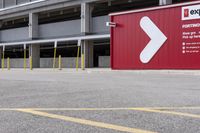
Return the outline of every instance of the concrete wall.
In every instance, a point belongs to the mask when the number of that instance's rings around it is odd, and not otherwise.
[[[17,4],[17,5],[29,2],[33,1],[37,1],[35,0],[0,0],[0,3],[1,7],[0,8],[4,8],[3,7],[2,3],[4,2],[4,7],[8,7],[13,6]]]
[[[16,0],[17,4],[21,4],[26,3],[31,1],[29,0]]]
[[[76,66],[76,57],[70,57],[66,58],[62,58],[62,68],[75,68]],[[16,58],[14,59],[10,59],[10,67],[13,68],[23,68],[24,66],[24,59],[22,58]],[[40,68],[52,68],[53,66],[53,58],[40,58]],[[110,56],[99,56],[99,67],[104,68],[110,67]],[[26,63],[27,69],[29,66],[29,58],[28,60],[27,58]],[[7,65],[7,59],[5,59],[5,63],[4,64],[6,69]],[[56,60],[56,66],[58,69],[58,57]],[[81,67],[81,60],[79,57],[79,67]]]
[[[79,20],[73,20],[71,21],[59,22],[55,23],[45,24],[39,26],[39,36],[42,38],[49,38],[63,36],[77,35],[81,33],[81,24],[80,26],[81,21]],[[109,32],[109,27],[106,26],[106,22],[110,21],[108,16],[101,16],[99,17],[94,17],[92,23],[92,32],[97,33],[102,33]]]
[[[99,67],[102,68],[106,68],[111,67],[110,58],[110,56],[99,56],[99,60],[98,64],[99,62]]]
[[[77,35],[81,33],[81,27],[80,20],[71,20],[73,21],[68,21],[55,23],[45,24],[39,26],[39,37],[42,38],[51,38],[68,36],[73,35]],[[3,42],[27,40],[29,39],[28,27],[21,27],[23,28],[19,28],[4,30],[0,31],[0,40]],[[109,21],[109,17],[107,16],[100,16],[102,17],[97,17],[93,18],[92,25],[92,32],[97,33],[102,33],[109,32],[109,28],[107,27],[106,26],[106,22]]]
[[[109,16],[101,16],[99,17],[94,17],[92,21],[92,32],[99,33],[109,32],[109,27],[106,26],[106,22],[109,22]]]
[[[0,40],[3,41],[14,41],[27,40],[29,37],[28,31],[28,27],[22,27],[24,28],[19,28],[4,30],[0,31]]]
[[[4,6],[7,7],[13,6],[16,5],[16,1],[14,0],[4,0]]]
[[[76,57],[70,57],[66,58],[62,58],[62,68],[75,68],[76,66]],[[53,58],[40,58],[40,68],[52,68],[53,66]],[[56,68],[58,68],[58,57],[56,60]],[[79,57],[79,68],[81,65],[81,60]]]
[[[70,57],[66,58],[62,58],[62,68],[75,68],[76,66],[76,57]],[[11,70],[13,68],[23,68],[24,66],[24,59],[22,58],[16,58],[14,59],[10,59],[10,66]],[[53,68],[53,58],[40,58],[40,68]],[[5,59],[5,61],[4,66],[6,70],[7,67],[7,59]],[[29,58],[28,60],[27,58],[26,63],[27,68],[29,68]],[[58,57],[56,60],[56,68],[58,68]],[[79,67],[81,67],[81,60],[79,57]]]
[[[81,29],[80,20],[74,20],[70,21],[60,22],[55,23],[45,24],[39,26],[39,37],[42,38],[49,38],[62,37],[74,35],[77,35],[81,33]],[[19,28],[4,30],[0,31],[0,40],[4,42],[9,41],[15,41],[28,40],[29,38],[29,34],[28,27],[21,27],[23,28]],[[92,32],[97,33],[102,33],[109,32],[109,28],[107,27],[106,26],[106,22],[109,21],[109,17],[107,16],[100,16],[102,17],[97,17],[93,18],[92,25]]]
[[[81,30],[80,20],[73,20],[71,21],[59,22],[55,23],[45,24],[39,26],[39,37],[44,38],[49,38],[62,36],[66,36],[80,34]]]
[[[10,68],[23,68],[24,66],[24,59],[22,58],[16,58],[14,59],[10,59]],[[5,59],[4,66],[6,69],[7,67],[7,59]],[[26,66],[29,67],[29,59],[27,59],[26,62]]]

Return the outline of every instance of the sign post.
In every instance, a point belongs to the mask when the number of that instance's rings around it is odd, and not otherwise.
[[[77,43],[78,47],[77,53],[76,66],[76,71],[78,71],[79,65],[79,60],[80,50],[81,44],[81,40],[78,40],[78,45]]]
[[[2,70],[4,70],[4,60],[5,56],[4,58],[5,54],[5,45],[3,45],[3,49],[2,58]]]
[[[57,41],[55,41],[54,46],[54,52],[53,65],[53,69],[55,69],[56,65],[56,58],[57,46]]]
[[[24,69],[25,71],[27,66],[26,65],[26,44],[24,44]]]

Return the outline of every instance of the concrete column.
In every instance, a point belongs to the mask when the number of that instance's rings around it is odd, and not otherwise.
[[[82,3],[81,6],[81,32],[82,34],[86,34],[90,32],[90,20],[91,22],[90,17],[91,17],[90,10],[90,5],[87,3]]]
[[[38,38],[39,36],[38,21],[38,14],[33,13],[29,13],[29,38],[32,39]]]
[[[29,13],[29,38],[32,39],[30,40],[35,39],[39,37],[38,20],[38,14],[33,13]],[[32,64],[33,68],[39,68],[40,66],[40,45],[36,44],[31,44],[33,45],[29,45],[29,57],[32,56]]]
[[[4,2],[3,0],[0,0],[0,8],[3,8]]]
[[[2,0],[2,8],[6,7],[5,6],[5,0]]]
[[[35,68],[39,68],[40,66],[40,45],[36,44],[31,44],[33,45],[29,45],[29,57],[32,56],[32,67]]]
[[[91,4],[87,3],[82,3],[81,6],[81,33],[82,35],[86,35],[92,31],[91,26],[92,28],[92,14],[93,6]],[[82,41],[81,50],[81,54],[84,54],[85,56],[84,60],[84,64],[82,64],[86,67],[85,68],[93,67],[93,43],[92,41],[88,41],[84,40]]]
[[[94,67],[93,58],[94,55],[93,50],[94,44],[93,46],[93,41],[83,41],[81,48],[82,48],[81,51],[81,53],[85,55],[85,57],[84,64],[85,68],[90,68]]]
[[[159,5],[165,5],[172,4],[172,0],[159,0]]]
[[[1,65],[2,61],[1,63],[2,57],[3,49],[4,48],[0,47],[0,67],[1,69]]]

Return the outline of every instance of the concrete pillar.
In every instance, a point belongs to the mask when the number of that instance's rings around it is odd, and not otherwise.
[[[3,49],[4,48],[0,47],[0,69],[1,67],[1,62],[2,64],[1,60],[2,60]]]
[[[29,38],[32,39],[38,38],[39,36],[38,21],[38,14],[33,13],[29,13]]]
[[[172,4],[172,0],[159,0],[159,5],[165,5]]]
[[[82,3],[81,6],[81,32],[82,34],[86,34],[90,32],[90,24],[91,18],[90,9],[90,5],[87,3]]]
[[[32,67],[35,68],[39,68],[40,66],[40,45],[36,44],[31,44],[33,45],[29,45],[29,57],[32,56]]]
[[[33,13],[29,13],[29,37],[32,41],[32,39],[37,39],[39,36],[38,18],[38,14]],[[40,66],[40,45],[36,44],[33,44],[29,45],[29,57],[32,56],[32,67],[35,68],[39,68]]]
[[[86,35],[92,31],[91,26],[92,28],[92,15],[93,5],[92,5],[88,3],[82,3],[81,6],[81,33],[82,35]],[[81,54],[84,54],[85,56],[84,64],[82,64],[86,67],[85,68],[93,67],[93,43],[92,41],[88,41],[84,40],[82,41],[81,50]]]
[[[93,59],[94,55],[93,50],[94,44],[93,46],[93,41],[83,41],[81,48],[82,48],[81,51],[82,55],[83,53],[85,57],[84,64],[85,68],[90,68],[94,67]]]
[[[5,4],[5,0],[1,0],[2,2],[2,8],[6,7],[4,6]]]

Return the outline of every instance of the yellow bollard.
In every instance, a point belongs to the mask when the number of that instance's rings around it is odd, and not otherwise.
[[[82,70],[85,70],[85,66],[84,62],[85,56],[83,53],[81,56],[81,66]]]
[[[78,71],[79,63],[79,56],[80,50],[80,46],[78,46],[77,56],[76,63],[76,71]]]
[[[59,55],[59,70],[62,70],[62,64],[61,55]]]
[[[4,70],[4,56],[5,54],[3,50],[2,64],[2,70]]]
[[[7,69],[10,70],[10,58],[8,56],[7,61]]]
[[[56,63],[56,46],[54,49],[54,54],[53,65],[53,69],[55,69],[56,65],[55,67]]]
[[[30,70],[33,70],[32,61],[32,56],[29,57],[29,62]]]
[[[24,70],[26,70],[26,49],[24,49]]]

